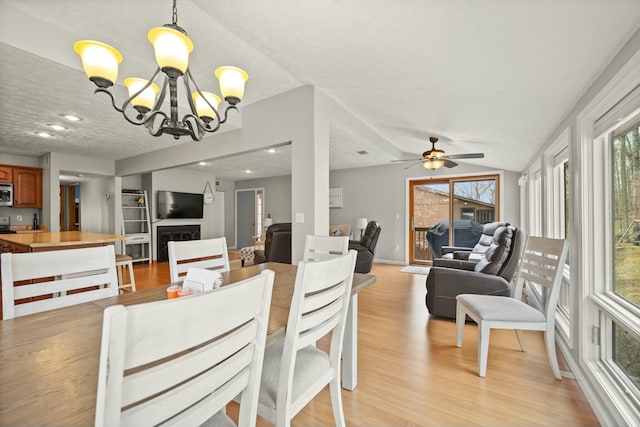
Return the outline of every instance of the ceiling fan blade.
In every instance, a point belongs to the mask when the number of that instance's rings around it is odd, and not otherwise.
[[[420,158],[416,158],[414,159],[406,159],[390,160],[390,162],[398,162],[415,161],[421,161],[424,159]]]
[[[415,163],[408,166],[403,169],[406,170],[410,168],[419,164],[423,163],[424,161],[425,160],[421,159]]]
[[[459,154],[447,155],[446,158],[451,159],[467,159],[484,158],[484,154],[482,153],[469,153],[467,154]]]
[[[454,162],[447,159],[445,159],[444,162],[444,166],[450,168],[457,166],[458,164]]]

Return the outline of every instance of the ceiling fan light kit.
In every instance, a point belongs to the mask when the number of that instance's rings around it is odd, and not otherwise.
[[[429,140],[432,145],[431,149],[423,152],[421,159],[392,160],[392,162],[398,162],[411,161],[416,162],[404,169],[407,169],[421,163],[425,169],[435,170],[444,167],[452,168],[459,165],[449,159],[461,159],[484,158],[484,153],[474,153],[451,155],[447,155],[443,150],[435,148],[435,144],[439,139],[436,137],[430,137]]]
[[[90,40],[82,40],[74,43],[74,50],[81,58],[84,70],[88,77],[98,88],[93,93],[103,93],[110,96],[113,108],[121,113],[128,122],[135,125],[144,125],[152,136],[159,136],[166,133],[172,135],[176,139],[187,135],[196,141],[200,141],[206,132],[216,132],[227,119],[228,111],[232,109],[237,110],[237,104],[242,100],[248,75],[243,69],[229,66],[220,67],[215,70],[215,74],[219,81],[221,93],[227,105],[222,118],[218,110],[221,99],[216,94],[200,91],[189,70],[189,55],[194,46],[184,29],[177,25],[177,13],[176,0],[173,0],[173,23],[151,29],[148,33],[148,39],[153,46],[158,67],[150,79],[128,78],[123,81],[130,95],[119,108],[116,104],[114,96],[109,90],[118,77],[118,65],[123,59],[122,55],[114,48],[104,43]],[[187,95],[190,112],[178,119],[178,79],[182,79]],[[169,88],[169,115],[161,110]],[[161,71],[165,76],[160,88],[154,81]],[[191,92],[191,84],[195,90]]]

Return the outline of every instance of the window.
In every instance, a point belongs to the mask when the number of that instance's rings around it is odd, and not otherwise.
[[[528,192],[529,196],[528,205],[528,214],[529,212],[528,225],[529,235],[538,236],[542,236],[542,176],[540,167],[538,164],[536,169],[530,171],[529,187]]]
[[[632,127],[612,134],[610,147],[611,153],[610,157],[611,213],[611,235],[613,240],[610,244],[612,274],[610,289],[605,289],[605,292],[610,291],[616,296],[612,298],[621,315],[637,321],[640,317],[640,122],[636,122]],[[610,334],[605,334],[606,345],[601,356],[604,361],[612,363],[633,386],[635,395],[640,399],[640,330],[636,330],[630,325],[625,325],[621,322],[611,321]]]
[[[613,247],[614,270],[613,291],[620,296],[637,307],[640,307],[640,137],[639,132],[640,128],[636,125],[631,129],[613,138],[612,147],[613,152],[611,158],[612,183],[613,187],[612,194],[613,235],[615,240]]]
[[[546,216],[544,220],[547,236],[569,240],[569,233],[570,177],[569,154],[568,147],[570,138],[569,130],[567,128],[545,153],[545,178],[546,182],[545,191]],[[573,346],[571,331],[571,294],[570,289],[571,283],[570,266],[570,255],[568,255],[563,270],[563,277],[558,302],[556,317],[556,325],[561,335],[569,346]],[[569,252],[571,247],[569,241]]]

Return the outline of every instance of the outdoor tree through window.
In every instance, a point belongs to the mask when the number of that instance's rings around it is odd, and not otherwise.
[[[612,191],[613,235],[615,240],[613,247],[613,270],[612,291],[636,308],[630,312],[640,313],[640,131],[638,123],[634,127],[618,135],[613,139],[612,150]],[[636,387],[640,390],[640,342],[627,331],[615,322],[612,322],[612,360]]]

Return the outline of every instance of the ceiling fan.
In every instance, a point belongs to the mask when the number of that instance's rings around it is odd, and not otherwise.
[[[413,159],[393,160],[390,162],[397,162],[414,161],[415,163],[408,166],[404,169],[407,169],[421,163],[424,168],[433,170],[438,169],[444,166],[450,168],[457,166],[458,164],[450,160],[453,159],[463,159],[484,158],[484,154],[482,153],[455,154],[451,155],[446,155],[444,151],[435,148],[435,144],[439,139],[436,137],[430,137],[429,140],[432,145],[431,149],[424,152],[421,159]]]

